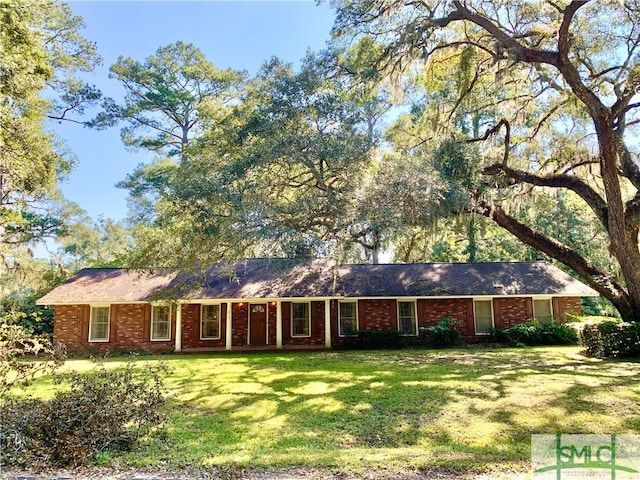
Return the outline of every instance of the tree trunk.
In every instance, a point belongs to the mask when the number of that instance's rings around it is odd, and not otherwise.
[[[640,253],[637,240],[633,231],[628,231],[626,227],[625,210],[620,184],[618,165],[618,151],[617,140],[611,126],[605,121],[595,121],[599,141],[601,172],[608,208],[608,230],[611,243],[610,247],[611,251],[619,263],[624,279],[631,309],[630,313],[619,312],[626,321],[640,321]],[[606,121],[610,116],[604,116]]]

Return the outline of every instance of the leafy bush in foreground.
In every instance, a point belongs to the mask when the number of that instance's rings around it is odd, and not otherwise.
[[[10,398],[2,403],[3,414],[0,420],[0,457],[2,464],[38,466],[77,466],[92,462],[102,453],[109,451],[127,451],[132,449],[140,439],[162,425],[166,414],[165,405],[164,384],[160,374],[163,369],[160,365],[139,370],[134,367],[133,361],[122,371],[109,371],[101,364],[93,374],[73,374],[68,377],[70,390],[58,392],[52,400]]]
[[[640,322],[628,323],[608,321],[597,324],[585,325],[582,330],[581,335],[582,344],[586,347],[586,354],[593,357],[603,358],[610,357],[640,357]]]

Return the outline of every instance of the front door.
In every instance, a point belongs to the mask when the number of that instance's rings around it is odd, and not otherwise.
[[[267,312],[266,304],[252,304],[250,307],[250,345],[255,346],[266,346],[266,329],[267,317],[266,310]]]

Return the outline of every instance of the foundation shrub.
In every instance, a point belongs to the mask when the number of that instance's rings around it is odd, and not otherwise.
[[[397,330],[393,329],[385,329],[381,330],[362,330],[358,331],[357,342],[357,348],[364,349],[394,349],[407,347],[408,345],[407,337]]]
[[[427,346],[438,348],[456,346],[461,344],[461,334],[458,328],[460,326],[460,322],[456,319],[447,316],[441,319],[437,324],[427,327],[421,329],[421,337]]]
[[[491,336],[491,340],[498,343],[506,343],[516,345],[536,346],[551,345],[574,345],[579,343],[579,339],[578,332],[571,326],[563,324],[557,324],[554,322],[542,322],[534,319],[524,323],[515,325],[507,329],[502,329],[496,328],[492,330]]]

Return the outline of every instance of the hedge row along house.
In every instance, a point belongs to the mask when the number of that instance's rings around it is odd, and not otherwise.
[[[598,296],[594,290],[546,262],[512,263],[435,263],[431,264],[339,265],[326,260],[252,259],[233,265],[222,265],[199,277],[168,271],[143,272],[123,269],[84,269],[37,301],[55,308],[54,341],[64,343],[69,350],[112,350],[116,349],[183,352],[270,349],[340,348],[360,331],[394,329],[407,336],[417,336],[421,328],[434,324],[448,316],[458,320],[463,338],[470,343],[488,335],[492,327],[506,328],[533,318],[565,321],[568,313],[581,314],[581,297]]]

